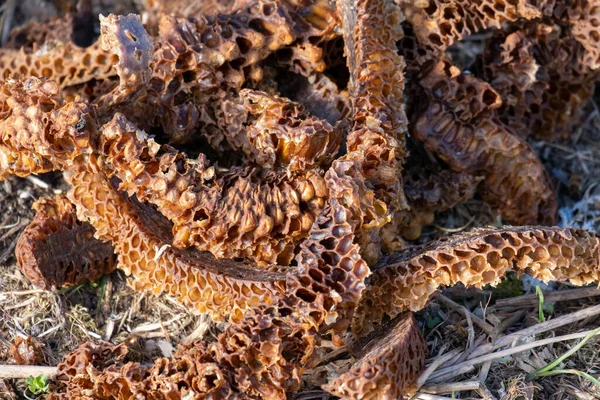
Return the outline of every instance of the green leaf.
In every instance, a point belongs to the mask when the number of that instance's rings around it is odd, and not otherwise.
[[[544,296],[543,292],[539,286],[536,286],[536,293],[538,297],[539,302],[538,307],[539,321],[541,322],[545,322],[545,318],[543,310],[544,308]]]
[[[48,392],[49,386],[47,382],[47,377],[43,375],[34,377],[30,376],[26,379],[26,383],[28,387],[29,391],[30,391],[34,394],[40,394]]]
[[[559,365],[563,361],[579,350],[584,344],[588,342],[590,338],[600,333],[600,327],[598,327],[585,336],[580,342],[565,353],[563,355],[546,366],[531,373],[526,376],[525,379],[526,381],[530,381],[540,376],[546,376],[554,374],[552,370]]]

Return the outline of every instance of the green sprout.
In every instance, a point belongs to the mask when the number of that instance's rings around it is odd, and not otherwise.
[[[538,297],[538,307],[539,321],[541,322],[545,322],[545,318],[543,310],[544,304],[544,296],[543,292],[540,287],[541,286],[536,286],[536,293]]]
[[[588,380],[599,387],[600,387],[600,381],[589,374],[575,369],[554,369],[561,363],[576,352],[594,336],[600,333],[600,326],[587,335],[576,345],[560,357],[548,365],[529,374],[525,378],[526,381],[530,381],[538,377],[543,377],[561,374],[571,374],[576,375]]]
[[[43,375],[41,375],[34,377],[30,376],[26,379],[26,383],[29,389],[32,393],[37,395],[48,392],[49,386],[47,382],[47,377]]]

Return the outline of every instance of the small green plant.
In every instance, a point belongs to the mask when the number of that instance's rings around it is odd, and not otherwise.
[[[544,294],[540,286],[536,286],[536,293],[538,297],[538,313],[539,321],[541,322],[545,322],[545,314],[543,313],[552,314],[554,311],[554,305],[552,304],[546,304],[544,298]]]
[[[47,382],[47,377],[43,375],[34,377],[30,376],[26,379],[26,383],[30,392],[37,395],[42,394],[48,392],[49,386]]]
[[[544,296],[543,292],[540,287],[541,286],[536,286],[536,293],[538,297],[538,307],[539,321],[541,322],[545,322],[545,318],[543,310],[544,304]]]
[[[561,374],[571,374],[576,375],[588,380],[599,387],[600,387],[600,381],[589,374],[585,372],[573,369],[554,369],[563,361],[578,351],[587,341],[600,332],[600,326],[587,335],[576,345],[556,360],[546,366],[531,373],[526,376],[525,380],[530,381],[538,377],[543,377]]]
[[[438,316],[433,317],[433,318],[429,315],[427,315],[427,321],[426,323],[427,329],[432,329],[442,322],[441,318]]]

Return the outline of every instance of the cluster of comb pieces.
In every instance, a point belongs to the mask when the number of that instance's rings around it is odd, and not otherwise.
[[[407,249],[407,240],[417,239],[437,211],[448,210],[480,193],[508,222],[553,225],[558,210],[550,176],[525,140],[529,135],[548,140],[563,136],[575,125],[577,114],[590,95],[600,67],[596,9],[587,0],[564,7],[560,2],[435,0],[295,0],[175,1],[147,0],[144,23],[138,15],[100,17],[100,38],[87,47],[74,40],[76,14],[17,28],[0,55],[0,179],[61,170],[71,187],[66,195],[36,202],[37,216],[21,237],[16,252],[20,269],[38,288],[53,289],[92,280],[117,268],[126,272],[134,289],[169,294],[212,319],[229,323],[213,343],[198,341],[149,366],[129,360],[126,345],[84,343],[59,366],[58,389],[52,399],[202,399],[282,399],[300,387],[303,370],[326,334],[338,345],[350,339],[356,363],[323,388],[346,399],[398,399],[413,394],[428,351],[412,312],[424,307],[439,286],[495,284],[509,268],[546,280],[563,279],[579,284],[600,281],[599,238],[585,231],[531,226],[479,230]],[[487,27],[496,30],[470,74],[454,65],[445,52],[452,44]],[[409,134],[416,151],[431,151],[429,158],[406,157]]]

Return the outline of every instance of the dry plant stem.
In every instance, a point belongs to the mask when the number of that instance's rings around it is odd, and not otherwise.
[[[422,387],[432,373],[439,367],[448,361],[452,359],[461,353],[461,349],[454,349],[445,354],[434,359],[434,360],[426,369],[421,375],[417,381],[417,388]]]
[[[0,365],[0,379],[24,379],[31,376],[38,376],[42,375],[51,378],[55,376],[57,372],[57,367],[39,366],[32,366],[10,365]]]
[[[596,287],[589,287],[585,288],[580,288],[555,292],[544,292],[544,296],[545,302],[553,302],[573,300],[590,297],[600,296],[600,289]],[[489,308],[489,312],[493,312],[501,308],[512,306],[522,306],[537,305],[538,301],[538,297],[535,293],[530,295],[526,295],[505,299],[498,300],[494,306]]]
[[[425,386],[420,389],[421,392],[425,392],[431,394],[444,394],[463,391],[467,391],[476,390],[480,388],[480,381],[465,381],[463,382],[457,382],[438,384],[431,385]]]
[[[445,296],[441,294],[437,294],[436,299],[448,307],[456,311],[469,313],[471,320],[490,336],[491,336],[494,330],[494,327],[481,318],[473,314],[469,310],[462,306]]]
[[[583,332],[555,337],[541,340],[493,353],[487,354],[441,370],[436,372],[431,375],[428,381],[434,383],[434,382],[445,381],[452,378],[469,372],[473,370],[475,366],[486,362],[495,360],[532,349],[538,347],[554,343],[582,338],[590,334],[594,330],[589,330]]]
[[[527,315],[527,311],[523,310],[520,310],[509,317],[505,319],[495,326],[493,331],[491,335],[492,339],[495,340],[503,336],[502,334],[506,329],[522,319]]]
[[[453,398],[424,393],[423,393],[416,394],[418,395],[411,400],[454,400]]]
[[[582,310],[553,319],[507,335],[493,342],[480,347],[471,354],[469,358],[473,359],[481,355],[509,345],[515,340],[521,337],[525,337],[535,335],[555,329],[584,319],[593,316],[600,314],[600,305],[596,305]]]
[[[0,45],[2,45],[7,41],[11,28],[13,20],[15,9],[17,4],[17,0],[8,0],[4,6],[4,11],[2,16],[0,19],[0,26],[1,30]]]

